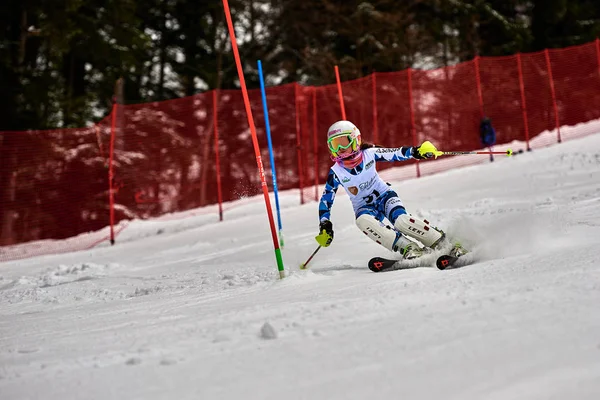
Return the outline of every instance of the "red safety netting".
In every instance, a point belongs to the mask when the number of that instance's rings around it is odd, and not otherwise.
[[[110,116],[88,128],[18,132],[0,132],[0,261],[88,248],[108,239],[114,239],[127,220],[149,218],[192,209],[197,213],[214,213],[221,220],[231,206],[230,201],[261,194],[261,184],[241,90],[222,90],[164,102],[114,106]],[[442,151],[480,150],[479,125],[484,116],[490,118],[497,134],[497,143],[492,150],[537,148],[594,132],[584,126],[563,137],[562,128],[600,119],[600,44],[599,40],[584,45],[505,57],[481,57],[454,66],[432,70],[410,70],[376,74],[342,83],[343,105],[347,117],[361,129],[363,140],[388,147],[411,146],[430,139]],[[266,89],[278,190],[299,189],[300,203],[317,200],[331,162],[324,143],[327,128],[342,117],[338,86],[305,87],[295,83]],[[436,161],[403,163],[407,168],[385,171],[387,179],[407,179],[475,163],[490,162],[487,156],[473,157],[449,157]],[[249,90],[249,96],[267,182],[272,187],[271,166],[260,90]],[[390,164],[379,167],[382,171],[396,165]]]
[[[108,230],[102,229],[109,225],[107,138],[110,132],[109,118],[105,118],[96,125],[86,128],[20,132],[1,132],[0,139],[2,154],[0,176],[1,180],[0,215],[0,261],[43,254],[78,250],[91,247],[108,238]],[[33,245],[16,245],[22,243],[41,240]],[[95,232],[81,237],[76,236],[85,232]]]

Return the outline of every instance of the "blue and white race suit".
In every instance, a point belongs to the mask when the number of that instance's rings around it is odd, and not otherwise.
[[[393,224],[399,216],[407,213],[399,197],[378,174],[376,168],[376,162],[381,161],[389,162],[396,161],[405,161],[413,158],[413,147],[401,147],[399,148],[369,148],[362,151],[363,159],[360,165],[352,169],[348,169],[337,163],[331,167],[319,205],[319,217],[321,222],[330,219],[331,208],[333,204],[338,187],[342,186],[348,194],[352,204],[356,218],[361,215],[367,213],[372,215],[380,221],[385,217]]]

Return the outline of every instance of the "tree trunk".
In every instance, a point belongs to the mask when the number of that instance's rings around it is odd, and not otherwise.
[[[124,118],[124,79],[125,78],[121,77],[115,81],[114,100],[117,105],[115,109],[116,113],[115,140],[115,151],[125,151],[125,141]]]
[[[21,15],[21,30],[19,52],[18,61],[18,65],[21,66],[23,65],[25,58],[28,34],[27,13],[26,9],[23,9]]]
[[[5,138],[0,148],[0,161],[2,168],[0,168],[0,246],[13,244],[16,243],[16,237],[14,236],[15,206],[17,174],[16,175],[17,158],[15,136],[13,135]]]
[[[167,42],[166,37],[167,33],[166,22],[165,7],[163,7],[163,20],[159,52],[159,78],[156,95],[158,101],[164,100],[164,93],[165,71],[167,51]]]

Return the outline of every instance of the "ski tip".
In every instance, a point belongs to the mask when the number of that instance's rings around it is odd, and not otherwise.
[[[443,270],[447,268],[453,264],[453,263],[459,258],[448,255],[441,255],[436,261],[436,265],[438,269]]]
[[[387,258],[378,257],[374,257],[369,261],[368,266],[369,269],[374,272],[382,272],[386,270],[388,270],[393,267],[398,260],[386,259]]]
[[[368,266],[369,269],[374,272],[381,272],[382,269],[384,265],[383,261],[377,260],[379,259],[374,258],[369,261]]]

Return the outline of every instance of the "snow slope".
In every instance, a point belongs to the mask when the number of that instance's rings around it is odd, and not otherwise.
[[[365,267],[370,256],[390,254],[366,238],[355,226],[347,196],[339,195],[333,209],[335,241],[316,255],[308,272],[297,268],[315,250],[318,219],[316,202],[298,207],[298,192],[280,194],[286,246],[282,252],[289,278],[278,280],[272,243],[262,197],[244,202],[226,213],[226,221],[219,223],[215,214],[134,222],[120,235],[116,246],[0,264],[0,399],[377,399],[600,399],[600,269],[596,263],[600,240],[600,138],[599,134],[492,163],[463,168],[411,181],[391,182],[410,211],[435,223],[474,250],[475,264],[443,272],[431,267],[375,274]]]

